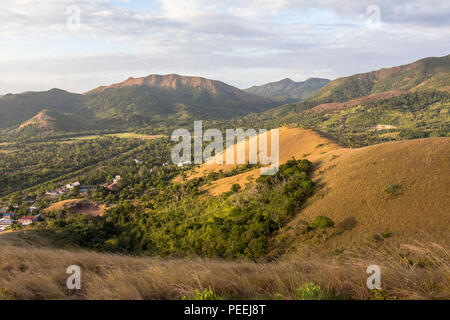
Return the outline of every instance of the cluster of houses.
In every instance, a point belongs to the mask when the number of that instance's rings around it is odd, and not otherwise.
[[[22,217],[17,220],[15,220],[16,214],[14,213],[4,213],[0,219],[0,232],[4,231],[6,229],[16,223],[18,223],[24,226],[31,224],[35,222],[39,221],[39,215],[27,216]]]
[[[113,191],[117,190],[119,188],[118,184],[122,179],[120,175],[117,175],[113,180],[113,182],[111,183],[107,183],[102,186],[106,188],[107,189]]]
[[[60,188],[50,191],[45,194],[48,196],[57,196],[61,195],[66,194],[72,189],[80,186],[80,183],[78,182],[73,182],[60,187]]]
[[[81,194],[86,193],[87,193],[88,189],[95,188],[95,186],[83,186],[78,182],[72,182],[58,188],[52,191],[46,192],[46,195],[50,197],[57,197],[64,194],[68,194],[71,190],[72,189],[78,187]]]
[[[62,195],[70,193],[71,189],[75,188],[79,188],[80,195],[87,194],[88,190],[93,189],[97,188],[96,187],[95,185],[81,185],[80,182],[72,182],[53,190],[45,193],[48,198],[56,198]],[[115,177],[112,182],[101,185],[109,190],[115,191],[119,188],[118,184],[121,179],[122,179],[120,175],[115,176]],[[141,163],[138,159],[134,159],[138,161],[137,162]]]

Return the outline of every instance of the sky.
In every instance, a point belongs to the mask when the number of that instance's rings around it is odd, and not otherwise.
[[[446,0],[328,0],[131,0],[0,0],[0,94],[47,90],[55,87],[81,93],[99,86],[120,82],[130,77],[173,73],[210,78],[243,88],[288,78],[299,81],[314,77],[334,79],[340,77],[408,63],[430,56],[443,56],[450,53],[450,1]]]

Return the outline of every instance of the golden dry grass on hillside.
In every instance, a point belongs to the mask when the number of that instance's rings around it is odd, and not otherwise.
[[[314,162],[317,166],[313,179],[318,183],[318,189],[287,227],[285,237],[294,236],[303,228],[302,221],[310,222],[320,215],[324,215],[332,219],[336,224],[333,236],[326,241],[326,246],[331,249],[357,248],[373,242],[399,246],[404,241],[426,239],[443,244],[450,244],[450,138],[430,138],[426,139],[392,142],[356,149],[348,149],[333,151],[319,158]]]
[[[26,245],[19,242],[37,238],[30,235],[19,237],[16,232],[8,242],[9,233],[0,235],[3,244],[0,248],[0,299],[179,299],[185,296],[193,296],[195,291],[210,288],[218,295],[224,298],[257,299],[269,298],[293,299],[302,298],[297,295],[297,288],[307,283],[313,283],[321,288],[324,298],[359,299],[370,299],[383,296],[390,299],[450,299],[449,282],[450,267],[448,250],[438,245],[430,243],[426,245],[417,244],[406,247],[416,258],[404,259],[393,253],[375,253],[369,258],[348,257],[343,259],[317,257],[313,255],[306,259],[292,259],[269,263],[258,263],[238,261],[230,262],[216,260],[144,258],[90,252],[79,250],[66,250],[37,247],[36,242]],[[381,271],[382,291],[375,294],[366,288],[366,267],[375,264],[380,265]],[[66,270],[69,265],[77,265],[81,267],[81,290],[70,291],[66,287],[67,274]]]
[[[367,244],[373,244],[399,247],[400,243],[421,239],[425,239],[443,244],[450,243],[450,138],[431,138],[384,143],[363,148],[353,149],[345,148],[315,131],[296,128],[280,128],[280,164],[294,157],[297,159],[306,158],[313,162],[315,169],[313,179],[317,184],[316,193],[301,209],[293,220],[286,226],[271,246],[276,250],[283,246],[304,248],[318,243],[327,250],[366,249]],[[244,186],[259,176],[261,170],[257,169],[248,172],[214,181],[203,189],[213,196],[229,191],[234,182]],[[336,226],[327,237],[327,241],[318,241],[316,237],[302,235],[305,225],[320,215],[325,215],[335,222]],[[230,165],[204,164],[197,169],[195,177],[210,171],[229,170]]]
[[[283,127],[279,129],[279,160],[281,164],[293,158],[299,159],[306,158],[311,159],[333,150],[342,148],[337,142],[314,130]],[[242,188],[251,179],[256,179],[260,174],[260,168],[247,172],[215,181],[210,185],[204,188],[210,195],[218,195],[223,193],[229,191],[233,184],[240,184]],[[189,178],[197,178],[205,175],[212,171],[217,172],[221,170],[226,173],[238,165],[225,164],[225,154],[221,155],[224,159],[224,164],[210,163],[206,163],[197,168],[193,174]],[[249,156],[249,142],[257,144],[259,137],[239,143],[245,145],[245,161],[248,162]],[[270,131],[268,137],[268,145],[267,149],[270,150],[271,146]],[[234,149],[235,157],[235,163],[237,157],[238,145],[235,145]]]

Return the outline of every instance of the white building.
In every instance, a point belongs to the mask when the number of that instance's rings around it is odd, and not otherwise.
[[[67,184],[66,187],[68,189],[72,189],[72,188],[80,186],[80,183],[79,182],[75,182],[73,183]]]
[[[2,218],[1,220],[0,218],[0,231],[3,231],[14,223],[14,221],[9,219]]]

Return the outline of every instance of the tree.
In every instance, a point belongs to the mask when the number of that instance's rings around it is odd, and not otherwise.
[[[310,223],[310,227],[312,228],[325,229],[331,227],[333,227],[335,223],[329,218],[325,216],[317,216],[314,221]]]
[[[234,192],[238,192],[241,188],[242,187],[238,184],[233,184],[231,188],[231,191]]]
[[[22,198],[20,194],[18,193],[13,193],[10,197],[10,203],[14,205],[20,205],[22,201]]]

